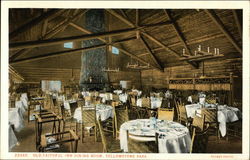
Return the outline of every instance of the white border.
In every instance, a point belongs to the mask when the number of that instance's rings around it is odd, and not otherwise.
[[[243,9],[244,16],[243,19],[244,20],[243,27],[243,59],[243,140],[242,138],[243,145],[242,150],[242,154],[191,154],[146,154],[148,159],[210,159],[249,159],[249,97],[250,99],[249,92],[250,94],[249,85],[249,68],[250,70],[249,61],[249,52],[250,54],[249,45],[249,1],[227,1],[229,2],[221,1],[178,1],[174,2],[168,1],[91,1],[28,1],[2,1],[1,12],[1,22],[2,26],[1,31],[1,153],[0,151],[1,158],[8,159],[15,159],[15,153],[9,153],[8,150],[8,106],[8,43],[8,9],[11,8],[153,8],[157,9],[166,8],[176,9],[187,8],[194,8],[201,9],[206,8],[211,9]],[[100,159],[107,159],[106,155],[114,155],[112,154],[102,154],[104,157]],[[42,157],[37,157],[36,159],[45,159],[46,156]],[[32,155],[34,153],[29,153],[27,154]],[[88,155],[83,153],[80,155]],[[73,159],[81,159],[76,157]],[[31,156],[30,159],[35,159]],[[97,154],[92,154],[90,155],[99,155]],[[51,159],[53,157],[46,157]],[[62,156],[63,154],[57,154]],[[57,159],[61,159],[59,156]]]

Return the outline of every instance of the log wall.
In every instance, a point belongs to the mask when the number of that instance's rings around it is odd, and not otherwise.
[[[168,82],[172,79],[193,79],[191,78],[199,79],[199,77],[203,75],[202,67],[199,67],[199,69],[194,69],[189,66],[191,65],[184,65],[180,66],[177,66],[173,67],[165,68],[164,72],[156,71],[158,70],[150,70],[142,71],[141,79],[143,88],[164,88],[184,90],[194,90],[192,89],[200,90],[204,90],[208,91],[213,90],[230,90],[230,86],[229,83],[213,84],[197,84],[193,83],[189,84],[171,84]],[[226,59],[228,60],[208,61],[204,62],[204,76],[209,77],[227,77],[229,78],[231,72],[234,76],[236,76],[241,77],[242,73],[242,64],[241,59]]]

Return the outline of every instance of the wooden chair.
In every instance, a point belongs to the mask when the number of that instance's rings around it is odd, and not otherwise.
[[[209,126],[209,128],[214,129],[216,131],[217,139],[220,139],[219,125],[217,117],[217,111],[218,113],[217,107],[215,108],[203,108],[201,109],[201,113],[202,117],[204,114],[205,118],[205,124],[208,124]]]
[[[83,107],[81,108],[82,112],[82,128],[81,126],[82,132],[81,130],[82,136],[82,144],[84,141],[83,142],[84,138],[84,131],[85,127],[94,127],[94,131],[95,141],[97,141],[97,131],[96,116],[96,108],[94,107],[95,108],[91,107]],[[89,133],[90,135],[90,132]]]
[[[130,108],[129,113],[129,117],[132,121],[132,119],[136,119],[140,118],[140,110],[139,106],[137,106],[136,100],[136,96],[132,95],[129,95]]]
[[[41,141],[41,137],[43,130],[43,124],[53,123],[52,124],[52,128],[51,126],[52,130],[51,133],[59,133],[61,130],[61,125],[62,117],[58,115],[54,114],[56,113],[51,113],[53,114],[43,115],[35,114],[35,130],[36,144],[36,148],[38,149],[40,145]]]
[[[190,125],[192,121],[192,119],[187,117],[187,114],[186,109],[184,104],[178,103],[177,102],[177,106],[179,111],[179,117],[178,115],[179,119],[179,122],[185,124],[186,126],[190,126]]]
[[[120,126],[125,122],[129,121],[129,119],[127,107],[124,108],[126,109],[122,108],[114,108],[114,118],[116,133],[116,139],[118,139],[120,131]]]
[[[194,116],[193,121],[191,125],[191,130],[192,132],[194,127],[196,130],[196,132],[202,132],[204,130],[205,126],[205,115],[201,115],[203,116],[201,117],[195,115],[195,118]]]
[[[170,109],[164,108],[158,108],[158,113],[157,111],[158,117],[158,119],[162,120],[166,120],[173,121],[174,117],[174,108]]]
[[[70,141],[70,151],[73,152],[77,152],[77,149],[79,137],[77,136],[73,130],[68,130],[70,131],[56,133],[50,134],[46,134],[41,136],[41,146],[39,148],[39,152],[43,152],[53,150],[58,148],[54,146],[58,145],[58,146],[63,144],[64,143],[69,143]],[[54,142],[47,143],[47,139],[48,137],[52,137],[56,139],[55,140]],[[74,146],[73,144],[74,142]]]
[[[199,98],[198,94],[194,94],[190,97],[192,97],[192,103],[196,103],[199,102]]]
[[[227,142],[229,140],[229,136],[239,138],[237,139],[242,139],[242,121],[240,118],[240,120],[233,122],[227,123],[226,128],[227,133],[226,134],[226,138]]]
[[[216,102],[216,97],[207,97],[206,100],[207,103],[210,104],[216,104],[217,100]]]
[[[100,134],[103,147],[103,153],[114,153],[123,152],[120,149],[120,142],[116,140],[111,140],[113,141],[108,143],[108,141],[105,134],[103,127],[100,120],[97,121],[98,126],[98,130]]]
[[[196,128],[193,128],[192,134],[192,138],[190,148],[190,153],[206,153],[206,151],[208,140],[208,128],[202,131],[203,132],[198,132],[197,133]]]
[[[112,101],[121,101],[119,99],[119,95],[116,94],[112,94]]]
[[[151,109],[151,102],[149,97],[143,97],[142,100],[142,107],[138,108],[141,120],[142,119],[149,118],[149,117],[154,116],[155,116],[154,113],[155,109]]]
[[[77,123],[78,123],[73,117],[75,111],[78,106],[78,103],[76,102],[72,103],[69,103],[70,108],[69,112],[65,110],[64,105],[61,105],[61,113],[63,120],[63,132],[66,131],[66,128],[70,128],[68,129],[71,130],[73,125],[75,129],[73,130],[77,132],[75,133],[78,133],[78,127]]]
[[[143,137],[136,135],[130,134],[128,130],[127,132],[128,149],[129,154],[130,153],[158,153],[158,148],[157,139],[156,141],[155,136],[143,136]],[[143,139],[147,138],[153,139],[155,140],[146,141],[140,139],[144,138]]]

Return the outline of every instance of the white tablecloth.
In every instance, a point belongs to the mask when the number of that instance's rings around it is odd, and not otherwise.
[[[217,115],[219,124],[219,129],[221,133],[221,134],[223,138],[226,134],[226,123],[229,122],[234,122],[240,119],[241,117],[241,113],[239,109],[234,107],[230,107],[226,105],[218,105],[218,111]],[[199,104],[193,104],[189,105],[186,105],[187,116],[193,118],[195,116],[195,112],[199,114],[201,114],[201,105]],[[216,106],[213,104],[205,104],[205,107],[210,107],[212,108]]]
[[[9,123],[14,125],[14,127],[15,131],[19,132],[24,126],[24,119],[20,108],[9,108]]]
[[[15,103],[15,107],[18,108],[20,108],[21,115],[25,115],[24,114],[26,110],[25,111],[25,107],[22,101],[20,100],[21,101],[16,101]]]
[[[153,109],[161,107],[162,99],[163,98],[150,97],[151,104],[151,108]],[[136,105],[140,107],[142,107],[142,99],[140,98],[138,99],[137,100]]]
[[[150,97],[151,103],[151,108],[153,109],[161,107],[162,99],[163,98]]]
[[[127,101],[128,95],[126,94],[120,94],[119,96],[119,100],[124,103],[128,102]]]
[[[18,141],[14,132],[13,129],[9,123],[9,151],[16,145],[18,144]]]
[[[97,104],[96,107],[96,114],[97,120],[100,116],[101,121],[104,121],[111,117],[113,117],[113,107],[109,105],[99,104]],[[82,121],[82,116],[81,107],[78,107],[75,111],[73,116],[80,124]]]
[[[108,100],[112,100],[113,98],[112,94],[110,93],[100,93],[99,96],[100,97],[102,98],[102,102],[104,103]]]
[[[155,141],[155,137],[153,137],[157,131],[159,133],[158,144],[159,152],[162,153],[188,153],[190,150],[191,139],[188,128],[176,122],[169,121],[163,120],[157,120],[156,127],[155,129],[153,126],[153,120],[147,119],[136,119],[138,120],[133,120],[123,123],[120,128],[120,136],[119,134],[120,142],[120,147],[124,152],[128,152],[127,135],[127,131],[128,129],[129,133],[137,136],[141,136],[142,137],[137,137],[133,136],[130,138],[135,138],[139,140],[139,139],[143,141]],[[152,136],[150,137],[144,137],[146,136]]]
[[[25,108],[26,109],[28,109],[28,100],[27,93],[22,93],[20,99],[22,101],[23,105]]]

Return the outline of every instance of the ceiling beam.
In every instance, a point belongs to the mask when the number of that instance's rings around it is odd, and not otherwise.
[[[135,25],[138,27],[140,25],[139,20],[140,22],[140,18],[139,15],[140,17],[139,13],[139,9],[134,10],[136,11],[136,21]]]
[[[172,52],[179,57],[180,57],[180,55],[170,48],[166,46],[162,43],[150,35],[144,32],[140,32],[149,39],[162,47],[167,50]],[[122,21],[128,25],[132,27],[136,27],[136,25],[135,25],[130,21],[119,14],[113,10],[107,9],[107,11]],[[186,61],[188,62],[186,63],[188,63],[193,66],[193,67],[198,68],[198,64]],[[168,24],[170,24],[173,22],[171,21],[167,21]],[[139,27],[138,28],[138,29],[142,29],[144,28],[139,28],[141,27],[143,26],[141,26]]]
[[[26,48],[30,48],[47,46],[61,44],[67,42],[78,41],[94,39],[104,37],[115,36],[127,34],[126,35],[133,33],[134,33],[138,30],[136,28],[132,28],[130,29],[118,30],[107,32],[96,33],[85,35],[68,37],[52,39],[44,40],[32,41],[22,42],[10,43],[9,48],[11,50],[21,49]]]
[[[213,35],[207,35],[200,37],[192,39],[188,41],[185,42],[189,45],[191,45],[195,44],[200,43],[211,40],[218,38],[224,37],[224,34],[215,34],[217,35],[211,34]],[[182,43],[181,42],[178,42],[168,45],[168,47],[176,47],[182,45]],[[163,47],[160,47],[152,49],[152,51],[156,51],[163,50],[165,49]],[[148,54],[149,53],[145,53],[138,55],[139,56],[143,56]],[[157,54],[156,52],[155,54]]]
[[[46,33],[47,28],[48,24],[48,19],[44,20],[42,27],[41,36],[41,37],[45,37],[44,36]],[[43,12],[46,13],[47,11],[47,9],[44,9]]]
[[[138,57],[131,53],[118,46],[114,46],[117,48],[124,54],[128,56],[132,57],[132,58],[137,60],[144,64],[149,64],[149,63],[142,59],[143,58]],[[75,28],[84,33],[91,34],[92,34],[92,32],[78,25],[72,23],[71,26],[75,27]],[[97,38],[100,40],[105,43],[107,43],[107,42],[106,40],[102,38]],[[156,69],[161,70],[161,69],[155,66],[150,64],[151,68],[152,67]]]
[[[69,22],[69,25],[82,32],[88,34],[92,34],[92,32],[76,24],[71,22],[70,24]],[[96,38],[105,43],[106,43],[106,40],[103,38]]]
[[[15,37],[28,30],[40,23],[44,22],[45,20],[49,19],[54,16],[64,11],[62,10],[58,10],[59,9],[55,10],[51,10],[34,19],[33,19],[27,23],[18,28],[10,33],[9,35],[9,39],[11,40],[15,38]]]
[[[25,63],[29,62],[34,61],[45,59],[59,56],[72,54],[81,52],[82,51],[87,51],[100,48],[106,47],[108,45],[112,45],[122,43],[127,41],[134,40],[137,38],[135,37],[131,38],[125,39],[110,43],[111,44],[102,44],[89,47],[80,48],[76,49],[69,50],[56,52],[52,53],[43,54],[36,56],[22,59],[14,61],[15,62],[10,62],[10,64],[16,64]]]
[[[60,25],[54,29],[50,32],[46,34],[45,39],[46,39],[50,38],[61,30],[64,30],[69,24],[69,23],[73,22],[78,19],[78,18],[83,16],[89,9],[84,9],[86,10],[81,11],[77,14],[73,16],[68,17],[65,22],[64,22]]]
[[[162,70],[164,70],[164,67],[162,67],[161,63],[154,54],[151,50],[148,44],[144,38],[145,37],[140,36],[140,38],[139,38],[141,42],[142,42],[146,49],[149,54],[153,60],[156,65]]]
[[[135,25],[130,21],[121,15],[119,14],[115,11],[111,9],[106,9],[106,11],[110,13],[112,15],[124,22],[126,24],[130,26],[131,27],[135,27]]]
[[[49,32],[42,37],[40,38],[42,39],[46,39],[54,37],[54,36],[60,32],[62,32],[69,24],[70,23],[73,21],[74,21],[80,17],[88,11],[89,10],[83,10],[85,11],[80,11],[79,13],[72,17],[68,18],[66,22],[65,21],[64,19],[62,24],[58,25],[51,29],[52,32],[51,33]],[[28,53],[33,49],[31,48],[27,48],[29,49],[23,49],[18,52],[14,54],[9,58],[11,60],[9,61],[14,61],[15,59],[21,55],[24,55]]]
[[[180,29],[180,28],[176,22],[173,18],[170,11],[165,9],[164,10],[165,14],[166,14],[169,19],[169,20],[173,22],[172,24],[173,28],[177,35],[177,36],[183,45],[189,55],[191,55],[191,52],[186,42],[185,38]]]
[[[167,51],[170,51],[179,58],[182,56],[178,54],[178,53],[167,46],[165,45],[161,42],[152,36],[147,33],[143,32],[141,32],[142,35],[146,37],[150,40],[154,42],[163,48]],[[198,64],[186,61],[188,62],[186,63],[188,63],[194,67],[194,68],[198,68]]]
[[[136,13],[136,24],[132,23],[128,18],[125,12],[122,9],[121,11],[123,15],[124,16],[122,16],[113,10],[107,9],[108,12],[122,21],[128,25],[132,27],[134,27],[138,29],[142,29],[148,27],[153,27],[151,26],[139,26],[139,13],[137,9]],[[149,47],[144,40],[140,38],[142,42],[145,46],[151,57],[155,63],[156,63],[158,67],[155,69],[161,70],[159,71],[164,71],[164,69],[160,64],[159,62],[151,51]],[[140,58],[136,56],[135,58]],[[154,68],[156,67],[154,66],[153,66]],[[169,23],[168,21],[167,23]],[[164,25],[166,25],[165,23]]]
[[[234,9],[232,10],[236,25],[237,25],[238,30],[241,40],[242,38],[242,26],[238,15],[237,10]]]
[[[206,9],[205,11],[209,16],[212,20],[217,26],[220,30],[227,38],[236,49],[242,56],[242,50],[240,46],[239,46],[234,38],[226,28],[220,19],[213,10],[208,10]]]

